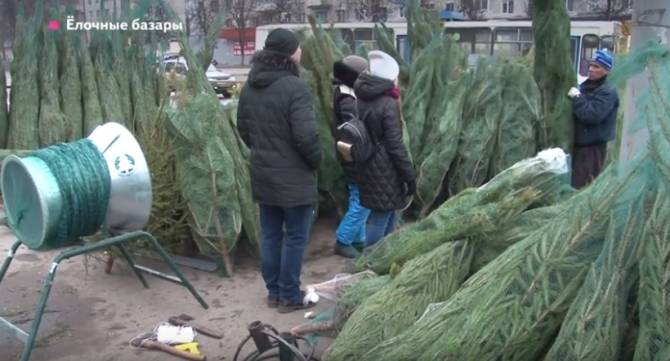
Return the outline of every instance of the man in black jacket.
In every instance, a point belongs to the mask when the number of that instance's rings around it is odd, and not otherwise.
[[[248,80],[241,92],[238,106],[237,125],[241,137],[251,151],[250,170],[254,201],[259,202],[262,237],[261,245],[262,272],[268,293],[268,306],[279,307],[280,312],[288,312],[310,306],[303,304],[304,292],[300,290],[300,277],[305,249],[316,203],[318,199],[316,174],[321,158],[320,147],[309,88],[299,77],[298,65],[300,61],[301,51],[298,40],[293,33],[285,29],[276,29],[269,34],[263,50],[254,56]]]
[[[365,247],[365,226],[370,210],[364,207],[360,203],[359,189],[356,183],[355,163],[346,161],[338,152],[338,158],[343,167],[349,193],[348,208],[336,231],[335,253],[347,258],[354,258],[360,255],[360,251]],[[368,63],[365,58],[354,55],[350,55],[333,64],[333,76],[335,85],[333,102],[334,112],[334,129],[349,120],[351,115],[358,116],[357,102],[354,90],[354,84],[360,73],[367,69]]]
[[[572,99],[575,139],[573,154],[572,185],[578,189],[590,183],[601,171],[606,158],[607,142],[615,138],[616,123],[619,100],[616,89],[607,80],[607,76],[613,65],[613,59],[610,53],[604,50],[596,50],[589,66],[588,79],[580,85],[579,89],[573,87],[569,92],[568,96]]]

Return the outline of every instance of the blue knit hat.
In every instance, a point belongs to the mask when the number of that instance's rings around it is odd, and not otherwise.
[[[591,62],[595,62],[596,63],[608,71],[612,70],[613,64],[613,58],[612,54],[605,49],[600,49],[602,50],[597,50],[593,55]]]

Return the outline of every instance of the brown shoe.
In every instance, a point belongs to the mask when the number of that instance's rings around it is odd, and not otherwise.
[[[277,308],[279,304],[279,298],[277,297],[271,296],[267,296],[267,306],[270,308]]]

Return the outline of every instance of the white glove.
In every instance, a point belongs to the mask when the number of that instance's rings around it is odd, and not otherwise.
[[[575,87],[573,87],[569,90],[568,95],[568,97],[571,98],[573,98],[581,96],[581,93],[579,89]]]

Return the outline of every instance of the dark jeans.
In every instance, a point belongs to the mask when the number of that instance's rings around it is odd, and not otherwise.
[[[395,229],[396,217],[396,210],[386,211],[372,210],[368,218],[366,241],[366,246],[368,247],[373,245],[390,233]]]
[[[261,243],[262,273],[270,297],[278,297],[280,301],[291,302],[302,302],[300,287],[300,276],[303,263],[304,250],[308,239],[313,215],[313,206],[283,207],[264,205],[260,204],[260,218],[262,237]]]
[[[606,158],[607,150],[607,143],[602,144],[581,146],[582,145],[575,145],[573,153],[572,170],[572,186],[577,189],[579,189],[591,183],[600,173]]]

